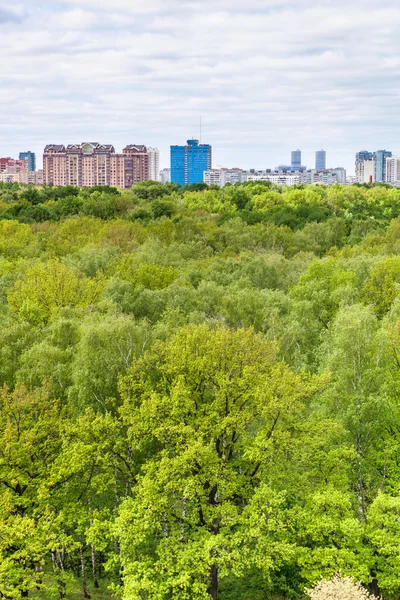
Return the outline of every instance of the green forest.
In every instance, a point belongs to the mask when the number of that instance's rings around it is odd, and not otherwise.
[[[183,187],[146,181],[129,190],[36,187],[0,183],[0,598],[19,599],[228,600],[297,600],[308,598],[307,590],[322,578],[340,573],[362,584],[373,594],[388,600],[400,599],[400,189],[384,186],[296,186],[284,189],[262,181],[214,189],[201,184]]]

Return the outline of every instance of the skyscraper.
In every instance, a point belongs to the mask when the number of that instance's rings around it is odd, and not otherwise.
[[[299,170],[301,167],[301,150],[296,150],[291,152],[291,166],[293,170]]]
[[[316,155],[315,168],[317,170],[326,170],[326,151],[324,150],[319,150],[321,151],[316,151]]]
[[[147,150],[149,158],[149,179],[155,181],[160,181],[159,155],[159,149],[155,148],[148,147]]]
[[[28,152],[20,152],[19,157],[20,160],[27,160],[27,170],[30,171],[35,171],[36,169],[36,160],[35,153],[30,151],[26,151]]]
[[[376,168],[375,181],[380,182],[384,182],[386,179],[386,159],[392,157],[392,152],[384,150],[379,150],[374,153],[373,161],[374,160],[376,164]]]
[[[301,165],[301,161],[302,155],[301,151],[299,149],[291,152],[291,165],[280,165],[275,169],[280,172],[302,172],[306,171],[306,166]]]
[[[171,146],[171,182],[176,183],[182,186],[186,184],[194,184],[203,182],[204,171],[211,169],[212,153],[212,149],[210,145],[206,144],[199,144],[199,140],[193,139],[187,141],[187,146]]]

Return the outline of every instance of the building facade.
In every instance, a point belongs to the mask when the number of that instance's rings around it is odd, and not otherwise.
[[[199,140],[193,139],[187,141],[187,146],[171,146],[170,150],[171,166],[171,182],[176,183],[182,186],[189,184],[194,184],[203,182],[204,172],[211,169],[212,165],[212,149],[210,145],[206,144],[199,144]]]
[[[301,166],[302,155],[301,150],[297,149],[297,150],[291,152],[291,165],[292,169],[294,169],[299,170]]]
[[[287,186],[291,186],[299,184],[307,184],[311,185],[318,184],[326,185],[330,186],[336,184],[346,184],[346,169],[339,167],[338,168],[330,169],[302,171],[289,171],[283,170],[279,171],[267,170],[251,170],[244,173],[244,181],[269,181],[277,185]]]
[[[19,160],[13,159],[9,157],[0,158],[0,173],[16,174],[22,172],[26,172],[28,166],[26,160]]]
[[[393,157],[388,157],[386,160],[386,176],[385,181],[390,184],[396,186],[400,186],[400,157],[395,156]]]
[[[160,181],[160,156],[159,149],[155,148],[148,147],[147,149],[149,157],[149,179],[155,181]]]
[[[374,160],[376,164],[376,168],[375,179],[376,182],[386,182],[386,159],[392,157],[392,152],[384,150],[379,150],[374,153]]]
[[[80,144],[66,146],[62,145],[47,145],[44,150],[43,163],[44,185],[64,186],[69,185],[78,187],[109,186],[124,188],[130,188],[135,184],[149,179],[149,154],[145,145],[127,145],[121,154],[117,154],[113,146],[108,144],[104,145],[96,142],[89,142]]]
[[[366,150],[363,150],[355,154],[355,175],[357,183],[363,184],[364,183],[371,183],[375,181],[375,168],[374,153]],[[369,181],[371,174],[371,168],[373,167],[372,181]],[[366,166],[365,163],[369,163]]]
[[[373,152],[364,150],[356,153],[355,170],[356,177],[358,183],[386,182],[386,159],[392,157],[392,151],[380,150]],[[371,180],[371,169],[374,164],[374,172]],[[366,165],[362,164],[364,163],[369,163]]]
[[[161,183],[164,184],[169,183],[171,180],[170,170],[169,168],[165,168],[161,170],[159,175]]]
[[[14,172],[4,171],[0,172],[0,182],[11,183],[38,185],[37,186],[43,185],[43,170],[31,171],[25,170],[23,171],[12,171]]]
[[[346,184],[346,170],[340,167],[333,169],[319,169],[311,170],[307,172],[307,183],[312,184],[332,185],[337,184]]]
[[[30,151],[25,151],[27,152],[21,152],[19,155],[19,159],[22,160],[26,160],[27,162],[27,167],[28,171],[35,171],[36,169],[36,158],[35,153]]]
[[[229,168],[221,168],[217,169],[211,169],[204,172],[204,177],[203,181],[208,185],[216,185],[220,187],[224,187],[227,184],[235,185],[237,183],[241,183],[246,181],[246,172],[239,168],[227,169]]]
[[[326,151],[324,150],[319,150],[321,151],[316,151],[315,168],[315,170],[326,170]]]
[[[302,153],[299,149],[291,152],[291,165],[279,165],[276,169],[276,171],[281,172],[301,172],[306,171],[306,166],[301,164],[302,157]]]
[[[356,163],[356,169],[355,176],[357,183],[362,184],[366,183],[369,184],[373,183],[377,180],[375,179],[376,173],[376,164],[374,160],[363,160]]]
[[[149,170],[149,157],[146,146],[142,145],[128,145],[123,149],[124,165],[124,185],[118,187],[130,188],[137,183],[148,180],[150,179]],[[111,185],[116,185],[116,183],[111,183]],[[121,155],[114,155],[117,157]]]
[[[297,185],[295,184],[305,183],[305,177],[303,172],[288,172],[284,170],[283,171],[261,170],[255,170],[251,170],[246,172],[246,180],[255,182],[258,181],[269,181],[277,185],[288,186]]]

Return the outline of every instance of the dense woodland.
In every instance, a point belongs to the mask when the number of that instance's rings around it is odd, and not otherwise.
[[[126,192],[110,188],[40,188],[0,183],[0,598],[45,598],[112,597],[128,600],[238,600],[300,599],[321,576],[349,575],[386,600],[400,598],[400,189],[378,186],[279,188],[267,183],[252,183],[218,189],[201,185],[182,188],[147,181]]]

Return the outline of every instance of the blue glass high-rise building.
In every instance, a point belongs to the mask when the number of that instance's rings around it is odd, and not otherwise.
[[[365,161],[370,161],[374,160],[374,153],[366,150],[362,150],[364,151],[357,152],[356,155],[356,163],[359,163]]]
[[[297,170],[301,169],[302,165],[301,164],[301,150],[296,150],[291,152],[291,165],[292,169]]]
[[[322,150],[316,152],[315,170],[326,170],[326,151]]]
[[[35,153],[30,151],[26,151],[28,152],[21,152],[19,155],[19,160],[27,160],[27,165],[28,171],[35,171],[36,169],[36,160]]]
[[[375,182],[384,182],[386,179],[386,159],[392,157],[392,152],[384,150],[379,150],[374,153],[373,158],[376,164],[375,169]]]
[[[204,171],[211,169],[212,157],[212,147],[207,144],[199,144],[199,140],[193,139],[187,141],[187,146],[171,146],[170,150],[171,166],[171,182],[176,183],[182,186],[189,184],[194,184],[203,182]]]
[[[296,150],[291,152],[291,165],[279,165],[276,169],[279,171],[295,172],[298,171],[306,171],[306,166],[303,166],[301,163],[302,154],[301,150]]]

